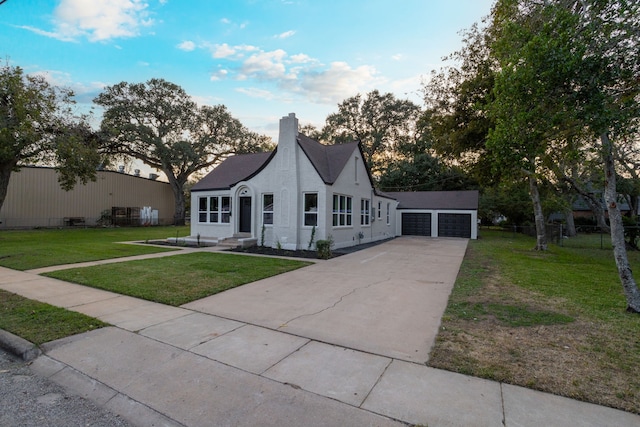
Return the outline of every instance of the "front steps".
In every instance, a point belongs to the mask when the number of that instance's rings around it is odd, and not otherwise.
[[[167,238],[167,241],[172,244],[178,245],[201,246],[199,247],[214,246],[220,246],[232,249],[233,248],[244,248],[257,245],[257,238],[253,238],[250,234],[246,233],[235,234],[233,237],[224,238],[195,236],[179,237],[180,238],[172,237]]]

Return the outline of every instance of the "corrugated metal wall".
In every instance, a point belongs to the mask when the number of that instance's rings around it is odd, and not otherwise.
[[[84,217],[86,225],[95,225],[102,212],[117,207],[139,207],[150,206],[158,211],[159,224],[173,224],[174,206],[173,191],[168,183],[111,171],[97,171],[97,182],[90,182],[85,185],[77,184],[73,190],[66,192],[60,188],[56,171],[52,168],[36,167],[23,167],[20,172],[15,172],[11,175],[7,196],[0,212],[0,228],[31,227],[55,227],[65,225],[64,218],[75,217]]]

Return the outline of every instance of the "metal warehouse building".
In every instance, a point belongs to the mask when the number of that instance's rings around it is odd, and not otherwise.
[[[7,196],[0,211],[0,228],[61,227],[59,226],[95,225],[105,211],[110,213],[112,223],[118,225],[139,225],[144,223],[173,224],[174,208],[174,195],[168,183],[115,171],[97,171],[97,181],[76,185],[73,190],[67,192],[60,188],[56,169],[45,167],[22,167],[20,171],[11,175]]]

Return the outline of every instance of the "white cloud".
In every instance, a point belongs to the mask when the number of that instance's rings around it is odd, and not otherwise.
[[[257,47],[249,45],[244,45],[230,46],[226,43],[220,44],[209,44],[205,43],[204,46],[209,49],[213,58],[220,59],[238,60],[244,57],[245,53],[257,51],[259,50]]]
[[[298,91],[314,102],[325,103],[337,103],[381,81],[376,76],[377,72],[374,67],[365,65],[353,68],[344,62],[333,62],[328,69],[318,71],[312,70],[301,75]]]
[[[391,58],[396,61],[399,61],[403,59],[404,57],[404,55],[399,53],[399,54],[392,55]]]
[[[140,28],[152,25],[154,21],[149,17],[148,4],[142,0],[62,0],[54,12],[54,19],[55,31],[50,33],[43,32],[44,35],[67,41],[81,37],[86,37],[92,42],[124,37],[132,37],[139,34]]]
[[[215,45],[212,54],[214,58],[226,58],[232,56],[236,53],[236,49],[233,49],[235,48],[229,46],[229,45],[225,43],[220,45]]]
[[[240,79],[256,78],[263,80],[275,80],[294,77],[291,75],[287,75],[285,64],[283,62],[287,54],[282,48],[277,50],[268,52],[261,52],[251,55],[242,65],[240,73]]]
[[[221,21],[220,22],[224,24],[231,24],[231,21],[227,18],[223,18],[219,20]]]
[[[230,78],[240,81],[255,81],[275,85],[278,89],[277,98],[282,99],[293,95],[302,96],[315,103],[335,104],[356,93],[372,89],[375,85],[384,83],[373,66],[363,65],[354,68],[345,62],[333,62],[327,66],[316,59],[301,53],[289,56],[285,50],[262,51],[253,46],[231,46],[223,44],[210,47],[214,57],[236,65],[226,64],[225,68],[215,72],[210,77],[212,81]],[[248,96],[270,99],[272,92],[254,88],[244,88],[237,91]],[[249,57],[244,57],[243,53],[250,53]]]
[[[217,71],[210,76],[210,80],[213,81],[218,81],[224,79],[228,76],[228,70],[224,69],[222,69]]]
[[[302,63],[300,64],[309,63],[314,63],[318,61],[314,59],[305,54],[297,54],[290,57],[292,63]]]
[[[55,32],[51,32],[32,27],[28,26],[20,26],[17,28],[21,28],[46,37],[53,38],[63,41],[68,42],[72,42],[77,41],[73,37]]]
[[[185,41],[183,41],[183,42],[177,45],[178,49],[189,52],[195,50],[196,46],[194,42],[189,40]]]
[[[30,75],[39,76],[53,86],[69,89],[73,91],[76,100],[80,103],[92,103],[92,101],[107,85],[106,83],[102,82],[81,83],[72,78],[72,77],[69,73],[55,70],[43,70],[30,73]]]
[[[292,36],[297,32],[293,30],[289,30],[289,31],[284,32],[273,37],[280,39],[284,39],[288,38]]]
[[[272,100],[277,97],[272,92],[267,90],[255,88],[240,88],[236,89],[237,92],[242,93],[253,98],[256,98],[268,100]]]

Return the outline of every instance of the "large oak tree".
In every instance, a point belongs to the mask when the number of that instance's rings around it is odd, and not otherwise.
[[[180,86],[162,79],[152,79],[144,83],[131,83],[123,82],[106,88],[93,102],[105,108],[101,129],[109,138],[108,153],[137,159],[165,174],[173,190],[175,201],[174,224],[180,225],[185,223],[185,198],[184,189],[190,175],[214,166],[231,154],[261,151],[271,148],[270,139],[248,131],[223,105],[198,107],[189,95]]]

